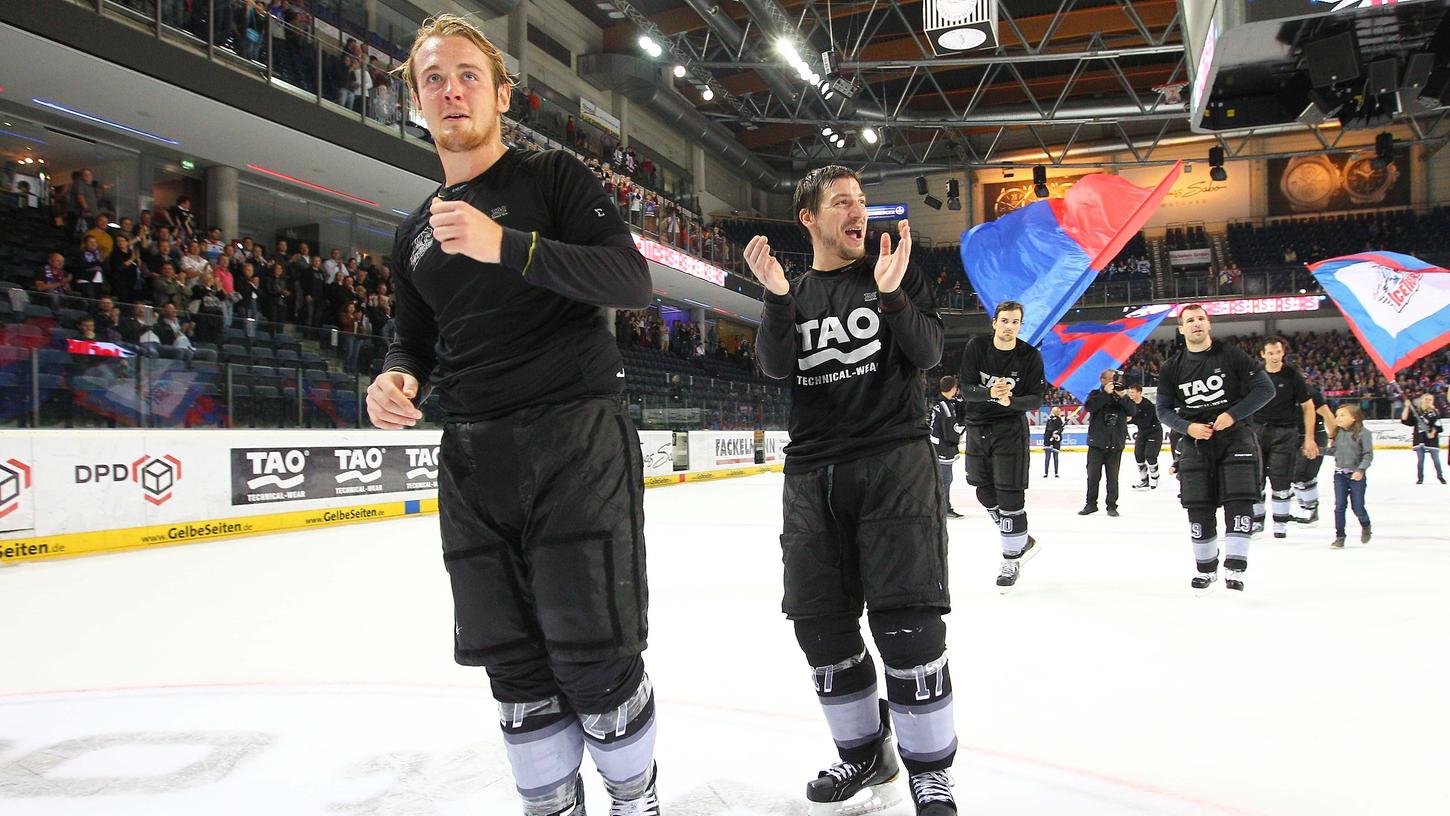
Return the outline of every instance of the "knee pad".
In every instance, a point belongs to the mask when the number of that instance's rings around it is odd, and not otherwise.
[[[1021,511],[1025,506],[1025,491],[1016,490],[1012,491],[1002,490],[997,490],[997,494],[998,506],[1001,512],[1005,513]]]
[[[580,712],[597,712],[617,709],[625,704],[644,679],[644,662],[642,656],[634,655],[629,657],[583,663],[554,661],[553,670],[562,693],[574,709]]]
[[[999,506],[997,492],[994,487],[988,486],[978,486],[975,490],[978,501],[982,506],[990,511],[995,510]]]
[[[868,617],[873,639],[884,663],[889,667],[906,668],[930,663],[941,657],[945,650],[946,627],[939,607],[909,607],[908,608],[870,612]]]
[[[559,696],[561,690],[546,657],[540,655],[516,659],[508,662],[490,664],[485,666],[494,699],[503,702],[518,702],[537,701]]]
[[[876,670],[870,654],[866,652],[857,618],[844,616],[823,616],[794,620],[797,639],[812,669],[814,686],[819,696],[825,698],[853,695],[874,687],[876,682]]]

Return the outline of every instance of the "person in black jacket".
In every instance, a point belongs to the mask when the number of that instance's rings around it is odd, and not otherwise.
[[[942,490],[946,516],[953,520],[964,516],[953,509],[950,502],[950,488],[953,478],[953,466],[958,457],[962,430],[962,404],[957,378],[951,374],[941,377],[939,384],[940,399],[931,407],[931,442],[936,447],[938,463],[942,479]]]
[[[1088,436],[1087,489],[1085,505],[1078,515],[1087,515],[1097,512],[1100,481],[1106,480],[1106,512],[1109,517],[1118,517],[1119,473],[1122,452],[1127,440],[1127,417],[1134,412],[1134,407],[1121,388],[1121,373],[1114,370],[1106,370],[1100,373],[1100,388],[1090,392],[1084,408],[1090,413]]]
[[[930,287],[919,271],[908,266],[911,238],[908,222],[900,221],[895,251],[889,234],[882,234],[878,258],[866,255],[866,199],[855,171],[834,164],[811,172],[796,186],[793,207],[812,244],[811,270],[791,283],[764,235],[750,239],[743,254],[766,291],[756,357],[765,376],[791,379],[790,440],[785,465],[783,550],[785,611],[815,676],[817,694],[841,760],[807,784],[807,800],[817,804],[841,803],[864,791],[874,798],[899,774],[890,746],[886,704],[878,707],[877,672],[861,636],[859,620],[864,608],[886,671],[886,696],[917,807],[955,814],[949,772],[957,750],[943,616],[949,609],[945,522],[936,452],[928,439],[923,372],[940,362],[944,332]]]
[[[401,70],[437,148],[445,182],[397,227],[393,255],[397,297],[393,341],[366,398],[370,420],[381,429],[401,429],[418,423],[426,384],[437,390],[445,422],[440,448],[439,503],[443,556],[454,598],[454,660],[487,670],[514,779],[528,813],[584,814],[580,767],[587,747],[618,813],[657,813],[654,698],[642,655],[648,635],[643,524],[643,463],[638,435],[619,397],[625,383],[621,355],[608,329],[604,308],[643,308],[653,299],[649,271],[628,229],[589,170],[569,151],[510,151],[500,138],[500,113],[508,107],[511,83],[500,52],[471,21],[442,13],[424,23]]]
[[[1059,407],[1055,406],[1050,410],[1050,415],[1045,424],[1043,437],[1044,453],[1044,479],[1049,475],[1049,469],[1053,478],[1060,478],[1060,457],[1065,423]]]
[[[1163,441],[1162,425],[1158,418],[1153,400],[1144,400],[1142,384],[1135,383],[1128,388],[1128,395],[1134,406],[1134,411],[1129,421],[1136,427],[1134,455],[1139,471],[1139,481],[1131,487],[1136,490],[1157,488],[1160,473],[1158,462]]]
[[[1417,459],[1417,484],[1423,484],[1425,458],[1428,456],[1434,466],[1437,478],[1442,485],[1446,483],[1438,456],[1441,425],[1442,420],[1433,395],[1428,393],[1420,396],[1418,400],[1405,399],[1401,420],[1402,424],[1413,428],[1413,445]]]

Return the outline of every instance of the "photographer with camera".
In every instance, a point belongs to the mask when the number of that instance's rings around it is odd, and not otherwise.
[[[1108,517],[1119,516],[1117,508],[1119,491],[1118,474],[1122,454],[1127,438],[1127,417],[1135,411],[1123,389],[1123,375],[1121,371],[1107,370],[1100,374],[1100,388],[1092,390],[1084,406],[1090,414],[1088,437],[1087,490],[1085,505],[1078,515],[1088,515],[1098,511],[1099,484],[1106,470],[1106,508]]]

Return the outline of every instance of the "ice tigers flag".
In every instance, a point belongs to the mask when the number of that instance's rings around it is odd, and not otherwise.
[[[1392,381],[1396,372],[1450,343],[1450,271],[1408,255],[1393,252],[1382,251],[1360,253],[1316,262],[1308,267],[1344,315],[1354,333],[1378,369]]]

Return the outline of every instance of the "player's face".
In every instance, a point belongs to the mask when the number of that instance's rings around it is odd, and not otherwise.
[[[1141,390],[1134,389],[1130,389],[1128,393],[1131,400],[1135,403],[1141,402],[1143,396]]]
[[[993,329],[997,340],[1003,343],[1009,343],[1015,340],[1021,328],[1022,322],[1022,311],[1010,310],[999,313],[993,321]]]
[[[814,254],[829,260],[853,261],[865,257],[866,213],[866,197],[859,184],[854,178],[846,177],[831,181],[822,192],[819,206],[815,213],[803,211],[800,218],[812,236]]]
[[[1271,344],[1266,346],[1261,350],[1260,355],[1265,364],[1271,367],[1276,367],[1282,364],[1285,356],[1285,352],[1282,344]]]
[[[430,37],[413,57],[417,92],[415,101],[440,152],[468,153],[499,138],[499,114],[507,110],[510,86],[505,82],[496,82],[486,56],[480,48],[464,36]]]
[[[1190,310],[1182,314],[1180,322],[1180,332],[1189,342],[1200,343],[1205,341],[1209,338],[1210,322],[1206,313],[1196,310]]]

